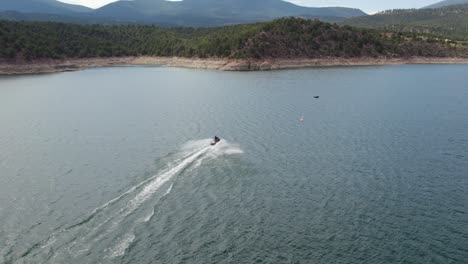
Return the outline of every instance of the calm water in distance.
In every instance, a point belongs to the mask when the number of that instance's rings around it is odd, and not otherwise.
[[[263,72],[225,72],[158,67],[124,67],[93,69],[77,72],[0,78],[0,263],[401,263],[468,263],[468,65],[415,65],[404,66],[329,68]],[[216,134],[224,139],[218,146],[209,147],[210,140]]]

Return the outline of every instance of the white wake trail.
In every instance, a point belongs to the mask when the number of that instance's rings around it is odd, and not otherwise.
[[[206,147],[187,158],[182,162],[162,175],[158,177],[143,188],[143,190],[139,193],[128,203],[127,210],[127,214],[130,213],[137,208],[143,203],[163,185],[170,180],[177,174],[182,170],[192,163],[209,149],[211,147]]]
[[[221,156],[242,153],[240,148],[223,140],[215,146],[210,146],[210,139],[205,140],[191,141],[183,145],[179,152],[174,154],[173,161],[168,164],[169,168],[137,184],[121,194],[94,209],[88,217],[78,223],[53,233],[48,238],[37,244],[22,256],[25,260],[37,257],[45,257],[49,260],[58,263],[73,258],[86,257],[92,253],[103,254],[93,249],[104,247],[106,256],[100,256],[107,259],[111,259],[123,255],[135,239],[134,231],[138,224],[150,221],[154,215],[155,207],[169,195],[173,189],[175,178],[188,168],[188,173],[197,168],[207,159],[215,159]],[[159,197],[154,205],[150,203],[155,196]],[[164,193],[160,193],[161,188],[168,186]],[[52,256],[47,254],[47,252],[53,252]],[[120,230],[126,230],[123,234]]]
[[[105,222],[99,224],[99,228],[96,228],[93,232],[88,234],[80,241],[79,245],[86,245],[84,251],[88,251],[90,248],[90,244],[98,243],[118,228],[120,223],[128,216],[138,209],[160,189],[164,185],[172,179],[206,152],[211,147],[206,147],[192,154],[174,167],[160,174],[153,176],[149,181],[145,181],[146,184],[141,191],[136,194],[127,204],[126,206],[121,208],[117,213],[113,215]],[[128,247],[134,239],[133,230],[135,227],[135,222],[129,229],[131,230],[121,238],[119,240],[118,244],[113,248],[107,250],[111,252],[107,256],[111,258],[123,255]],[[98,232],[102,225],[106,225],[106,229],[101,232],[99,236],[94,239],[92,243],[88,243],[88,241],[94,234]],[[76,251],[82,254],[83,249]],[[143,186],[140,184],[136,186]]]
[[[186,168],[190,165],[197,160],[200,162],[195,165],[198,167],[203,159],[199,159],[199,157],[206,153],[209,149],[214,149],[210,146],[204,148],[193,154],[184,160],[179,164],[157,178],[144,187],[142,191],[137,194],[127,205],[125,213],[123,213],[119,222],[115,222],[112,229],[108,232],[114,231],[113,230],[121,220],[134,211],[138,208],[146,201],[166,183],[171,180],[174,176],[179,174],[182,170]],[[108,250],[111,252],[106,256],[109,258],[113,258],[124,255],[126,250],[131,244],[135,238],[133,231],[135,227],[134,225],[129,232],[122,236],[116,246]],[[169,194],[172,189],[173,185],[171,185],[164,195],[160,199]],[[143,221],[148,218],[148,222],[154,211],[152,212],[150,217],[146,217]]]
[[[143,220],[143,222],[148,222],[153,216],[155,212],[154,207],[154,205],[150,213],[150,214],[147,215]],[[158,202],[157,204],[163,199],[171,193],[169,192],[171,192],[174,185],[174,183],[172,184],[171,185],[166,192]]]

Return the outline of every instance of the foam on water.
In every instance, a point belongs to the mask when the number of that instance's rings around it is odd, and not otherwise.
[[[150,221],[154,215],[155,208],[167,196],[171,193],[177,176],[189,167],[189,172],[195,170],[207,160],[215,159],[224,155],[239,154],[243,152],[237,145],[231,144],[223,140],[215,146],[210,146],[210,139],[185,142],[178,153],[174,154],[166,169],[161,172],[137,184],[121,194],[93,210],[90,216],[76,224],[55,232],[42,242],[34,246],[23,255],[25,259],[50,252],[54,252],[52,256],[49,256],[50,260],[61,261],[68,257],[77,258],[88,255],[95,245],[106,245],[106,258],[111,259],[123,255],[135,239],[134,230],[138,224]],[[166,187],[164,193],[160,192]],[[120,227],[125,223],[125,228]],[[120,233],[120,229],[126,232]]]
[[[192,164],[192,170],[198,168],[206,158],[216,158],[225,155],[240,154],[244,152],[236,145],[223,141],[214,146],[209,146],[210,140],[200,140],[198,141],[190,141],[183,146],[183,150],[191,154],[180,163],[162,175],[158,177],[152,182],[145,186],[141,192],[133,199],[129,202],[126,215],[132,212],[137,208],[156,192],[164,184],[189,165]],[[131,231],[125,235],[111,251],[110,255],[108,257],[112,258],[124,255],[126,250],[131,244],[136,236],[133,234],[134,226]],[[150,220],[154,214],[154,208],[153,206],[151,213],[142,220],[146,222]],[[160,201],[170,193],[174,184],[171,184],[164,195],[160,199]],[[201,149],[194,153],[189,152],[194,149]],[[201,156],[206,153],[208,155]]]
[[[127,249],[135,239],[135,236],[133,232],[126,234],[117,244],[112,250],[111,254],[108,256],[107,257],[112,259],[113,258],[124,255]]]
[[[143,219],[143,222],[148,222],[153,216],[155,212],[153,207],[150,213],[150,214]],[[171,184],[171,185],[161,199],[155,206],[161,202],[163,198],[164,199],[167,195],[169,195],[172,190],[174,184]]]

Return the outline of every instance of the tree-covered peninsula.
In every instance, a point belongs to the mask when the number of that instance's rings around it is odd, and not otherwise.
[[[102,25],[85,25],[44,22],[22,22],[0,21],[0,58],[4,61],[34,61],[46,59],[109,58],[133,56],[200,58],[252,59],[256,60],[269,59],[288,59],[301,58],[305,59],[342,58],[369,58],[448,57],[468,57],[468,44],[462,41],[456,41],[425,34],[380,31],[372,29],[363,29],[297,18],[284,18],[262,23],[238,25],[210,28],[162,28],[154,26],[122,25],[118,26]]]

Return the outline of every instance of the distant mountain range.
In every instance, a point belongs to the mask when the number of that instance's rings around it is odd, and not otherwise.
[[[62,15],[69,14],[88,12],[92,12],[92,9],[83,6],[77,5],[68,4],[54,0],[0,0],[0,11],[13,11],[25,13],[46,13],[50,14],[53,13]]]
[[[453,5],[468,4],[468,0],[445,0],[432,5],[430,5],[424,8],[439,8]]]
[[[362,11],[358,9],[335,7],[316,8],[299,6],[282,0],[191,0],[177,1],[155,0],[135,0],[129,1],[125,0],[114,2],[95,10],[80,6],[67,4],[54,0],[0,0],[0,19],[22,20],[57,21],[63,22],[86,23],[94,22],[112,24],[154,24],[180,26],[213,26],[257,22],[271,20],[276,18],[293,16],[307,18],[315,18],[327,21],[339,21],[347,18],[367,15]]]
[[[388,31],[394,31],[433,34],[451,38],[468,40],[468,4],[463,5],[453,5],[445,7],[432,9],[412,9],[392,10],[379,13],[375,15],[362,17],[350,18],[339,23],[359,27],[382,29]]]

